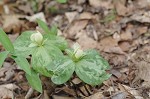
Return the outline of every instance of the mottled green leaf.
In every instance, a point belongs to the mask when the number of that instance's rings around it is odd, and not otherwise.
[[[12,54],[14,51],[14,47],[12,43],[5,32],[0,28],[0,41],[5,49],[8,51],[10,51]]]
[[[40,47],[38,47],[32,55],[32,65],[34,69],[35,70],[41,74],[46,76],[49,77],[52,75],[52,72],[50,72],[46,70],[46,66],[49,65],[52,60],[52,58],[49,53],[49,51],[48,51],[42,46]]]
[[[46,40],[45,44],[49,45],[50,44],[60,49],[60,50],[64,50],[68,47],[68,43],[67,42],[63,37],[51,35],[50,37],[48,34],[45,34],[43,35],[45,40]]]
[[[1,68],[4,61],[9,53],[9,51],[3,51],[5,52],[1,52],[0,55],[0,68]]]
[[[34,31],[28,31],[24,32],[17,38],[13,44],[15,49],[15,55],[17,56],[21,56],[26,57],[31,54],[32,54],[33,50],[34,52],[35,47],[29,47],[29,45],[33,42],[30,40],[30,36],[34,33],[36,32]]]
[[[106,70],[101,70],[101,68],[99,65],[98,67],[96,61],[92,60],[94,61],[89,61],[82,59],[82,60],[76,63],[76,67],[75,71],[78,77],[83,81],[88,84],[93,85],[98,85],[102,83],[104,83],[102,82],[106,80],[111,76],[104,71]]]
[[[98,66],[103,70],[109,69],[110,67],[108,62],[101,56],[100,55],[96,50],[89,50],[85,51],[85,53],[86,55],[82,58],[88,61],[95,62],[96,64],[96,66]]]
[[[34,89],[41,93],[42,93],[42,85],[41,81],[39,77],[39,73],[38,75],[35,71],[32,70],[31,75],[30,75],[26,73],[26,77],[29,83],[32,87]]]
[[[75,65],[73,61],[68,58],[64,57],[66,58],[60,58],[62,59],[54,60],[48,67],[47,65],[47,69],[53,71],[54,74],[51,79],[52,79],[52,82],[56,84],[62,84],[69,80],[71,77],[75,69]]]

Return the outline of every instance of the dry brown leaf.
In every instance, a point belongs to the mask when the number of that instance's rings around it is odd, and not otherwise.
[[[143,11],[138,11],[138,12],[134,14],[130,17],[131,19],[132,20],[137,21],[143,23],[150,23],[150,11],[147,12]]]
[[[79,78],[74,78],[72,81],[73,83],[77,85],[78,84],[82,82]]]
[[[0,89],[2,87],[6,88],[10,90],[14,90],[18,88],[19,90],[19,87],[14,84],[3,84],[5,85],[0,85]]]
[[[3,28],[5,32],[10,32],[12,30],[16,30],[18,32],[17,30],[19,30],[21,26],[22,22],[22,21],[18,19],[22,17],[21,15],[5,15],[1,17],[5,18],[4,19],[3,24]]]
[[[125,54],[122,50],[118,45],[118,41],[114,39],[111,37],[107,37],[103,39],[100,41],[98,48],[99,46],[99,49],[105,52],[114,53],[121,54]]]
[[[84,12],[80,14],[78,18],[79,19],[93,19],[94,17],[94,15],[92,13],[88,12]]]
[[[127,94],[131,96],[131,98],[135,97],[135,99],[145,99],[138,93],[141,93],[137,90],[135,90],[135,89],[125,85],[121,84],[119,85],[120,87],[118,87],[122,90],[120,91],[123,91],[127,93],[129,93]],[[122,86],[123,87],[121,87],[121,86]]]
[[[90,5],[95,8],[103,8],[103,7],[107,9],[109,9],[113,8],[113,4],[112,6],[111,0],[89,0]]]
[[[0,87],[0,99],[12,99],[13,97],[14,96],[12,91],[4,87]]]
[[[26,5],[19,5],[18,8],[19,9],[25,13],[25,14],[29,14],[32,15],[34,13],[30,5],[29,4],[28,2]]]
[[[14,84],[6,84],[4,85],[0,85],[0,99],[9,99],[13,98],[14,94],[13,96],[13,90],[20,88]]]
[[[37,13],[31,16],[26,16],[26,20],[27,19],[31,22],[35,22],[37,19],[38,18],[45,22],[46,22],[45,16],[43,12],[38,12],[40,13]]]
[[[88,97],[83,98],[85,99],[105,99],[104,94],[103,96],[102,92],[98,92]]]
[[[138,36],[143,34],[147,32],[148,31],[148,27],[146,26],[142,26],[144,27],[141,26],[137,28],[136,27],[136,32],[138,35]]]
[[[53,95],[53,97],[52,95],[53,99],[76,99],[74,97],[70,97],[64,96]]]
[[[0,71],[0,81],[6,81],[9,80],[12,76],[13,78],[15,71],[14,73],[15,66],[9,65],[11,66],[6,66],[1,68]]]
[[[82,4],[86,2],[86,0],[78,0],[78,4]]]
[[[150,0],[136,0],[135,4],[136,3],[137,3],[137,7],[140,8],[149,8],[150,6]]]
[[[81,34],[77,36],[79,37],[77,41],[81,46],[83,49],[93,49],[97,48],[98,42],[87,36],[87,35],[85,31],[81,31],[80,33]]]
[[[67,18],[69,22],[69,23],[73,22],[78,15],[78,12],[76,11],[72,12],[66,12],[65,15]]]
[[[118,78],[121,78],[122,76],[121,72],[120,72],[117,70],[113,69],[109,72]]]
[[[74,36],[83,29],[85,28],[88,23],[88,20],[77,20],[79,21],[74,21],[73,25],[70,27],[69,26],[68,35],[69,37],[73,37]]]
[[[74,90],[74,89],[69,88],[66,86],[65,85],[62,89],[62,90],[72,96],[76,96],[76,94]]]
[[[118,15],[122,15],[122,16],[125,16],[127,13],[128,12],[128,9],[125,6],[124,2],[122,2],[119,0],[120,1],[116,0],[116,1],[114,1],[114,4]],[[122,0],[123,1],[123,0]],[[125,1],[125,0],[124,0]]]
[[[140,62],[139,62],[136,64],[138,68],[138,77],[144,80],[144,81],[148,81],[150,84],[150,63],[144,61],[144,60]]]
[[[129,50],[131,46],[129,43],[130,42],[121,42],[120,41],[119,46],[122,50],[123,51],[129,51]]]
[[[125,92],[119,92],[115,93],[115,95],[113,95],[111,99],[126,99],[127,95]]]
[[[121,36],[121,41],[128,41],[132,40],[132,35],[130,31],[126,31],[126,32],[121,33],[120,38]]]

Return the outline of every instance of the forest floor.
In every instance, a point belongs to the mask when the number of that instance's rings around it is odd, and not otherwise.
[[[58,26],[58,34],[66,38],[70,46],[77,41],[81,45],[83,49],[94,49],[98,50],[103,57],[109,62],[111,68],[108,72],[113,75],[101,85],[93,87],[86,84],[82,82],[77,78],[72,78],[72,82],[76,85],[70,86],[67,84],[56,86],[50,83],[49,78],[41,77],[44,88],[43,94],[41,94],[31,88],[26,79],[24,73],[21,69],[17,67],[14,61],[9,58],[6,59],[3,66],[0,70],[0,97],[3,99],[11,99],[13,95],[14,99],[24,99],[26,96],[26,99],[150,99],[150,0],[68,0],[68,3],[61,4],[53,0],[0,0],[0,25],[8,35],[12,42],[25,30],[33,30],[38,29],[36,18],[39,18],[43,20],[47,23],[49,27],[53,26],[54,24]],[[3,51],[4,49],[0,43],[0,51]]]

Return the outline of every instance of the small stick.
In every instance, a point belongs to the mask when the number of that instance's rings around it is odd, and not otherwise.
[[[25,97],[25,99],[29,99],[31,96],[33,92],[33,90],[34,89],[30,88],[27,93]]]

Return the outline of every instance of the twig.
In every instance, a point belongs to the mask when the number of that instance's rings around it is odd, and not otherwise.
[[[33,92],[33,90],[34,89],[30,88],[27,93],[25,97],[25,99],[29,99],[31,96]]]

